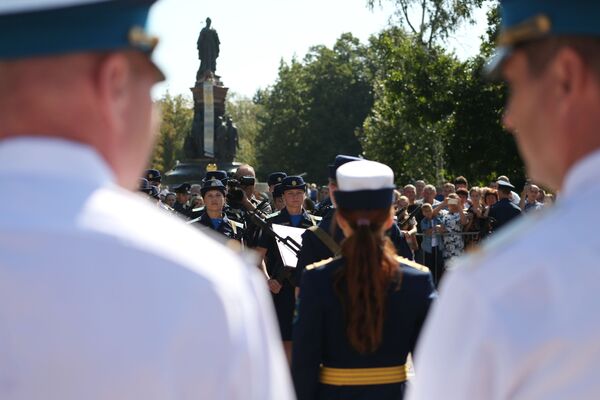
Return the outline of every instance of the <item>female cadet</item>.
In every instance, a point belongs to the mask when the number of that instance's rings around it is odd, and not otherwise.
[[[308,266],[303,274],[293,335],[292,375],[299,400],[316,399],[403,399],[407,377],[407,355],[412,352],[435,292],[431,275],[426,267],[396,256],[392,243],[383,233],[393,224],[393,172],[388,166],[370,161],[354,161],[341,166],[337,172],[338,189],[334,194],[337,205],[336,218],[346,237],[342,244],[341,256]]]
[[[275,239],[263,230],[260,237],[257,249],[265,261],[269,289],[271,290],[286,355],[291,358],[292,323],[295,306],[295,290],[292,281],[292,269],[284,266],[279,253]],[[269,224],[285,225],[300,228],[308,228],[317,224],[317,218],[306,212],[303,207],[306,185],[301,176],[289,176],[283,179],[279,187],[283,194],[285,206],[282,210],[271,215],[266,219]]]
[[[217,179],[212,179],[204,182],[201,193],[205,206],[203,212],[199,218],[198,223],[216,231],[231,239],[241,241],[243,236],[243,225],[228,218],[223,211],[225,206],[225,187],[221,181]]]

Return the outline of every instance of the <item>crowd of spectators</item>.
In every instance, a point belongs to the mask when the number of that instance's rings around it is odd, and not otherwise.
[[[537,212],[553,202],[553,196],[534,184],[527,181],[520,195],[516,193],[508,177],[501,176],[486,187],[469,187],[468,180],[460,175],[454,181],[445,183],[438,188],[421,180],[397,189],[394,200],[397,222],[415,254],[415,259],[431,269],[437,284],[440,280],[446,268],[454,257],[458,257],[488,236],[492,235],[508,222],[522,213]]]

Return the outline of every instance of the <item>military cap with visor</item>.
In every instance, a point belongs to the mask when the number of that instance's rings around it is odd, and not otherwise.
[[[576,36],[591,36],[600,37],[600,1],[589,0],[500,0],[502,22],[496,52],[488,61],[485,68],[486,74],[493,79],[499,79],[504,63],[518,46],[535,40],[553,36],[571,35]]]
[[[159,171],[155,169],[148,169],[146,172],[146,179],[150,182],[161,182],[162,177]]]
[[[306,186],[305,182],[301,176],[286,176],[288,177],[284,178],[281,184],[281,188],[282,192],[288,191],[289,190],[298,189],[305,190]]]
[[[227,183],[228,179],[228,175],[226,171],[222,170],[215,170],[211,171],[207,171],[204,179],[203,182],[215,179],[220,180],[225,186]]]
[[[224,194],[225,194],[225,186],[221,181],[221,180],[216,179],[212,179],[204,182],[202,187],[201,190],[201,196],[204,197],[208,191],[213,190],[217,190]]]
[[[279,184],[283,181],[283,179],[287,177],[287,174],[284,172],[274,172],[270,174],[269,175],[267,179],[267,184],[270,186],[274,185]]]
[[[336,180],[336,172],[338,168],[346,163],[354,161],[358,161],[362,160],[361,158],[353,156],[343,155],[337,155],[333,163],[328,166],[329,170],[329,178],[333,180]]]
[[[5,61],[44,56],[91,52],[104,52],[128,50],[137,50],[148,55],[148,59],[155,68],[160,79],[164,81],[164,75],[152,61],[151,56],[158,42],[158,38],[149,34],[146,29],[150,7],[157,0],[0,0],[0,7],[0,46],[0,59]]]
[[[342,209],[363,210],[385,209],[391,207],[393,200],[393,195],[395,187],[394,182],[394,175],[392,169],[387,165],[372,161],[362,160],[347,163],[338,168],[336,175],[338,189],[333,193],[337,206]]]
[[[183,183],[173,188],[173,190],[175,193],[184,194],[188,194],[190,193],[191,185],[188,183]]]

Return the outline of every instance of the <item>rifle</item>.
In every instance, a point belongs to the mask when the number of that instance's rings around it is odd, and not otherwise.
[[[254,211],[248,211],[247,216],[250,221],[261,229],[272,238],[286,246],[290,250],[298,257],[301,247],[301,245],[289,236],[285,238],[274,232],[269,223],[268,223],[257,215]]]

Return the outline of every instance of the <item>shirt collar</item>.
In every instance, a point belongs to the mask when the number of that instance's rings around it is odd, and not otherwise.
[[[42,176],[50,178],[57,177],[99,185],[107,185],[115,183],[115,175],[98,153],[90,146],[76,142],[55,138],[20,137],[0,140],[0,173],[4,175],[26,175]]]
[[[588,185],[592,185],[596,186],[598,181],[600,180],[600,150],[597,150],[576,163],[567,174],[561,195],[561,197],[567,198],[573,196]]]

